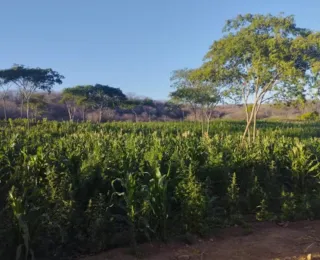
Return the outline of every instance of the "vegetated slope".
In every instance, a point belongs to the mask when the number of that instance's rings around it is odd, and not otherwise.
[[[135,121],[136,118],[139,121],[168,121],[195,120],[195,117],[191,109],[187,106],[175,106],[165,101],[159,101],[153,100],[153,106],[143,105],[139,105],[134,108],[134,114],[132,109],[119,108],[106,110],[103,114],[103,121]],[[61,93],[55,92],[50,94],[42,93],[37,93],[37,97],[41,102],[41,107],[39,104],[35,107],[30,108],[31,117],[37,119],[46,118],[49,120],[69,120],[67,109],[65,104],[61,102],[62,98]],[[319,107],[319,102],[308,102],[302,107],[287,106],[284,104],[263,104],[258,115],[259,119],[296,119],[302,114],[315,111],[320,112]],[[241,120],[245,120],[245,109],[243,105],[238,105],[226,104],[217,106],[213,110],[213,119],[219,118]],[[6,102],[6,112],[8,117],[13,119],[25,117],[25,108],[21,111],[21,106],[20,101],[13,91]],[[88,108],[86,112],[86,119],[95,123],[98,119],[98,112],[93,109]],[[83,115],[79,108],[75,110],[74,121],[83,121]],[[4,119],[3,105],[1,102],[0,107],[0,119]]]
[[[320,218],[320,186],[319,181],[320,161],[318,157],[320,148],[319,123],[296,123],[258,122],[259,135],[254,144],[241,143],[241,135],[245,122],[217,121],[211,124],[209,133],[202,133],[200,123],[117,123],[101,124],[46,121],[31,124],[29,130],[24,120],[1,121],[0,142],[0,231],[1,259],[14,259],[18,253],[22,256],[46,256],[60,259],[64,256],[93,253],[123,245],[131,245],[135,251],[137,243],[157,239],[164,240],[186,234],[204,235],[214,228],[236,225],[246,226],[245,216],[251,215],[258,220],[282,221]]]

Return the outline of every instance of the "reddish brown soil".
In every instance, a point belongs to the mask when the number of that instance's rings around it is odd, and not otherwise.
[[[312,259],[320,259],[320,221],[305,221],[303,222],[289,223],[287,227],[281,227],[272,223],[261,223],[252,225],[252,233],[246,235],[243,229],[239,227],[225,229],[217,236],[204,240],[197,240],[197,242],[191,245],[187,245],[182,243],[171,243],[167,245],[161,244],[144,244],[139,247],[139,253],[138,257],[131,256],[128,249],[117,249],[95,256],[80,258],[83,260],[130,260],[139,259],[162,260],[210,260],[219,259],[223,260],[230,259],[256,260],[267,259]]]

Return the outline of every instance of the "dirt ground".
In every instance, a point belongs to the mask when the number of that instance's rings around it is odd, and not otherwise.
[[[273,223],[258,223],[252,224],[252,232],[246,235],[243,228],[237,227],[224,229],[215,236],[205,240],[197,239],[193,245],[187,245],[182,243],[156,244],[146,244],[139,246],[139,254],[137,258],[130,255],[128,249],[117,249],[95,256],[85,257],[78,260],[126,260],[143,259],[158,260],[184,260],[239,259],[247,260],[276,259],[286,260],[293,259],[320,259],[320,221],[304,221],[302,222],[290,223],[286,226],[279,226]]]

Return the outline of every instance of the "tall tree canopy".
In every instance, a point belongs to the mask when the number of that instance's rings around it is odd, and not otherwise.
[[[107,85],[95,84],[97,85],[92,86],[89,91],[89,98],[97,109],[98,109],[99,113],[99,122],[101,122],[103,110],[107,108],[113,108],[121,103],[127,99],[125,95],[119,88],[114,88]]]
[[[79,85],[71,88],[67,88],[63,90],[61,102],[65,103],[69,114],[69,119],[72,121],[77,110],[77,109],[81,109],[83,121],[85,118],[85,114],[86,110],[90,107],[99,110],[99,122],[101,122],[102,116],[104,109],[109,108],[113,108],[123,102],[127,100],[126,96],[123,93],[119,88],[115,88],[105,85],[97,84],[95,85]]]
[[[130,97],[123,101],[125,102],[121,102],[120,106],[122,109],[126,109],[131,110],[131,111],[134,115],[135,120],[133,121],[137,122],[138,120],[138,116],[136,110],[137,109],[145,107],[148,107],[155,108],[156,105],[155,104],[153,100],[149,98],[142,98],[144,99],[134,97]],[[149,118],[150,120],[150,115],[148,112]]]
[[[85,120],[86,114],[87,109],[93,105],[92,101],[89,98],[89,93],[90,89],[94,86],[90,85],[80,85],[73,87],[69,88],[65,88],[62,92],[62,97],[61,102],[65,104],[67,108],[69,116],[69,121],[73,121],[75,113],[78,107],[81,111],[82,117],[83,122]]]
[[[173,102],[177,103],[188,104],[191,108],[197,120],[198,109],[200,113],[200,118],[202,122],[202,126],[204,126],[204,122],[207,122],[207,131],[209,126],[209,122],[212,116],[213,109],[221,100],[220,90],[216,82],[211,81],[206,79],[202,70],[183,69],[174,71],[171,80],[173,82],[172,86],[176,89],[170,95]]]
[[[44,95],[39,93],[36,93],[32,95],[29,101],[29,105],[33,119],[37,120],[37,118],[43,114],[47,108],[48,104],[47,103]]]
[[[57,72],[51,69],[33,68],[29,68],[22,65],[14,65],[13,67],[8,69],[0,70],[0,78],[6,83],[12,82],[17,86],[21,94],[22,98],[22,102],[25,101],[27,109],[27,117],[29,120],[29,101],[33,93],[38,90],[42,90],[50,92],[55,84],[61,84],[64,77]]]
[[[207,78],[224,86],[228,90],[228,94],[242,98],[246,108],[247,120],[247,125],[243,137],[248,136],[255,137],[256,122],[257,114],[263,102],[274,97],[279,93],[293,93],[302,92],[305,87],[310,85],[314,78],[319,75],[320,67],[320,33],[296,26],[294,16],[288,16],[256,15],[248,14],[246,15],[240,15],[234,19],[228,20],[224,29],[226,35],[221,39],[214,42],[205,57],[205,62],[201,69],[205,73]],[[253,102],[252,109],[248,109],[248,102]],[[253,124],[252,132],[249,130]]]

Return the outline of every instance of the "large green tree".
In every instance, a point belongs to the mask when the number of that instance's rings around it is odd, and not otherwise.
[[[37,90],[41,90],[45,91],[50,92],[55,84],[61,84],[64,77],[57,72],[51,69],[33,68],[26,67],[22,65],[14,65],[13,67],[8,69],[0,70],[0,79],[2,79],[5,84],[12,82],[17,86],[22,97],[22,108],[25,101],[26,107],[27,118],[29,119],[29,102],[31,97]]]
[[[135,122],[138,122],[138,114],[136,110],[142,107],[146,107],[153,108],[155,107],[155,104],[153,100],[148,98],[140,99],[142,98],[130,97],[132,98],[127,98],[127,99],[120,103],[120,107],[123,109],[129,110],[134,114]],[[150,111],[147,110],[148,115],[150,121]]]
[[[90,88],[88,94],[89,95],[89,99],[92,103],[95,108],[98,109],[99,113],[99,122],[101,122],[102,118],[103,111],[107,108],[114,108],[119,105],[126,100],[127,100],[126,95],[118,88],[114,88],[107,85],[106,85],[97,84],[91,87]]]
[[[172,85],[175,89],[175,91],[171,92],[170,96],[173,102],[180,104],[185,104],[189,105],[193,112],[196,120],[200,111],[200,119],[202,123],[203,131],[206,122],[208,132],[209,128],[209,123],[212,116],[213,110],[216,105],[221,101],[221,97],[220,90],[216,82],[206,79],[205,75],[202,70],[182,69],[184,70],[178,70],[173,72],[173,76],[171,77]]]
[[[80,85],[73,87],[69,88],[65,88],[62,93],[62,97],[61,102],[65,104],[66,105],[70,121],[73,121],[76,111],[78,108],[80,111],[82,116],[82,120],[85,121],[86,117],[86,113],[89,107],[92,107],[93,104],[89,98],[89,94],[90,90],[94,87],[91,85]]]
[[[31,111],[32,117],[35,121],[39,117],[46,111],[48,104],[46,101],[44,94],[36,93],[32,95],[29,101],[29,107]]]
[[[223,85],[227,89],[229,96],[242,97],[246,112],[246,118],[247,124],[243,136],[243,140],[247,135],[249,139],[255,139],[256,133],[256,125],[257,115],[262,103],[270,100],[280,92],[287,93],[286,89],[291,89],[288,93],[296,93],[309,86],[311,79],[316,77],[320,69],[320,33],[303,28],[297,26],[293,16],[288,16],[256,15],[248,14],[246,15],[240,15],[234,19],[228,20],[224,29],[225,34],[223,38],[214,42],[205,57],[205,62],[202,69],[208,79]],[[248,109],[248,103],[252,103],[252,109]]]

